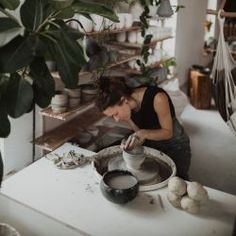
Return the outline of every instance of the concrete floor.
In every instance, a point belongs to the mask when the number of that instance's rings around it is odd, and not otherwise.
[[[181,116],[181,121],[191,140],[192,156],[192,160],[189,174],[190,174],[191,181],[197,181],[207,186],[229,193],[236,195],[236,137],[231,132],[220,116],[218,112],[214,110],[198,110],[188,104]]]

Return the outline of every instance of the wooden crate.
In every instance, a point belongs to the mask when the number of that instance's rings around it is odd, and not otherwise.
[[[194,70],[190,70],[189,87],[189,89],[190,101],[193,106],[198,109],[209,109],[211,104],[211,83],[209,75],[203,74],[198,71]]]

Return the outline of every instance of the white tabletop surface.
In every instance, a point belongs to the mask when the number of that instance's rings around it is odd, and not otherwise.
[[[236,196],[232,195],[213,189],[207,188],[210,199],[207,204],[203,206],[198,215],[192,215],[171,206],[166,197],[167,192],[167,188],[164,188],[149,192],[140,192],[138,196],[132,201],[124,205],[117,205],[110,202],[103,197],[100,191],[99,183],[90,164],[82,167],[70,170],[60,170],[55,167],[52,162],[44,157],[3,182],[1,192],[5,195],[18,201],[61,222],[78,230],[78,235],[113,235],[133,236],[154,235],[168,236],[172,235],[191,236],[211,235],[226,236],[231,236],[233,231],[234,223],[236,212]],[[88,156],[93,154],[93,152],[73,146],[69,144],[65,144],[53,152],[62,154],[71,150],[75,150]],[[160,195],[163,203],[163,207],[160,202],[158,195]]]

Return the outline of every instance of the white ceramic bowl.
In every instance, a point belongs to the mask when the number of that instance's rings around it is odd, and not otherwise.
[[[60,107],[54,106],[52,103],[51,105],[52,111],[55,113],[62,113],[66,111],[67,109],[67,107]]]
[[[140,169],[141,164],[144,162],[145,158],[144,152],[144,148],[142,145],[131,150],[123,150],[123,158],[125,162],[128,169],[132,170],[136,170]]]
[[[70,97],[69,100],[69,107],[73,108],[78,106],[80,103],[81,99],[80,98],[76,98]]]
[[[129,32],[128,35],[127,39],[128,37],[128,42],[133,43],[137,43],[137,32]]]
[[[125,42],[126,40],[126,32],[121,32],[123,33],[118,33],[116,36],[116,40],[119,42]]]
[[[53,96],[51,100],[51,104],[54,104],[62,106],[66,106],[68,102],[68,95],[63,93],[62,91],[57,91],[55,95]]]
[[[64,88],[66,89],[64,89],[66,94],[71,98],[80,98],[81,94],[81,89],[79,86],[78,88],[72,89]]]

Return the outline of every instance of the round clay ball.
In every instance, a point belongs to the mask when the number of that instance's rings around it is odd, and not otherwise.
[[[167,198],[172,205],[173,206],[177,208],[181,208],[181,203],[180,205],[181,198],[182,197],[175,194],[174,193],[169,191],[167,194]]]
[[[206,201],[208,198],[208,194],[206,190],[200,183],[196,182],[190,182],[189,184],[188,182],[187,190],[188,196],[192,199],[198,201],[202,203]]]
[[[199,210],[200,209],[200,205],[199,202],[196,201],[192,199],[187,196],[184,196],[181,200],[181,208],[187,212],[192,214],[196,214]]]
[[[168,187],[169,191],[179,196],[183,196],[186,192],[187,190],[187,186],[186,182],[182,179],[178,177],[174,177],[170,178],[170,179],[168,183]]]

